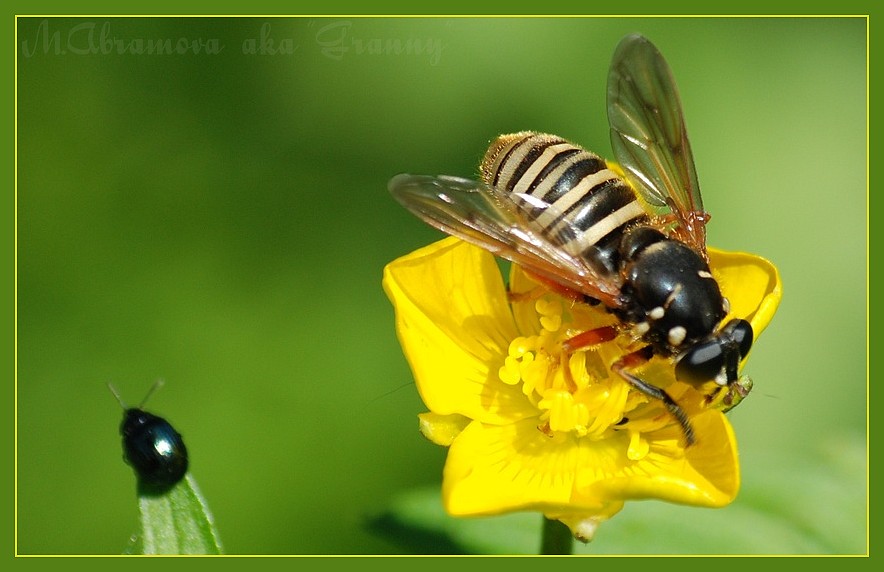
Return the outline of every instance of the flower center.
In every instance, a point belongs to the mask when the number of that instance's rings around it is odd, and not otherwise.
[[[533,312],[529,312],[537,326],[533,334],[520,336],[511,341],[504,364],[499,371],[500,380],[511,385],[521,385],[522,392],[538,410],[540,429],[550,435],[565,433],[592,439],[604,439],[615,429],[628,431],[630,436],[630,456],[642,457],[647,451],[647,445],[638,432],[624,425],[630,411],[648,402],[647,396],[631,389],[627,382],[610,370],[611,364],[630,351],[631,341],[624,335],[612,341],[571,352],[563,351],[563,342],[583,332],[616,323],[616,319],[602,309],[582,304],[574,304],[557,296],[547,293],[533,302]],[[514,312],[527,309],[526,302],[518,302],[523,308],[514,308]]]

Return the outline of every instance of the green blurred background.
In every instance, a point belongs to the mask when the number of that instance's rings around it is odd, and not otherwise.
[[[123,414],[104,384],[113,382],[128,402],[137,404],[157,377],[167,381],[146,408],[168,418],[183,433],[191,453],[191,470],[207,497],[228,553],[279,554],[403,553],[421,549],[399,543],[370,522],[404,490],[439,484],[445,452],[418,435],[416,414],[423,410],[394,334],[392,310],[379,284],[384,264],[441,236],[397,206],[385,190],[388,178],[400,171],[472,175],[488,141],[499,133],[527,129],[557,133],[610,157],[604,101],[607,67],[615,45],[624,34],[640,30],[658,44],[678,79],[710,224],[710,245],[762,254],[779,265],[786,290],[779,312],[755,348],[746,370],[757,382],[753,395],[730,415],[740,440],[745,494],[723,511],[665,506],[677,523],[702,515],[724,532],[747,501],[778,511],[783,499],[765,498],[763,484],[775,477],[797,487],[808,474],[832,490],[805,508],[822,522],[833,519],[833,545],[807,551],[860,552],[865,550],[866,306],[866,21],[862,19],[622,19],[386,19],[93,18],[18,20],[18,331],[17,412],[18,552],[23,554],[120,553],[137,524],[134,476],[122,460],[118,427]],[[187,53],[133,55],[137,40],[169,39]],[[605,545],[605,527],[592,547],[596,551],[660,551],[648,535],[624,547]],[[762,552],[798,550],[759,528],[757,545]],[[191,43],[213,39],[221,53],[192,52]],[[641,502],[624,510],[623,523],[642,522]],[[391,41],[415,48],[408,53],[387,53]],[[130,47],[119,54],[114,39]]]

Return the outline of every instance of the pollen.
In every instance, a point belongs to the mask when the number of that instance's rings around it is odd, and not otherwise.
[[[587,318],[593,314],[581,306],[567,305],[562,299],[552,295],[544,295],[524,305],[537,329],[530,335],[523,335],[512,339],[498,372],[499,379],[507,385],[518,386],[538,412],[538,427],[548,435],[569,434],[576,437],[597,440],[609,437],[616,431],[626,430],[619,425],[626,416],[627,406],[632,407],[638,402],[631,395],[629,385],[617,375],[611,373],[610,365],[622,352],[616,342],[605,342],[566,352],[564,342],[578,334],[604,325]]]

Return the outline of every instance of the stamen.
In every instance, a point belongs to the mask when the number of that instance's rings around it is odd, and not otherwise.
[[[512,356],[507,356],[505,360],[504,366],[501,367],[498,372],[498,377],[505,383],[509,385],[515,385],[521,381],[521,377],[518,359]]]
[[[550,316],[542,316],[540,319],[541,326],[546,330],[553,332],[557,331],[561,326],[562,322],[561,315],[554,315]]]
[[[645,457],[648,453],[650,448],[648,441],[643,438],[641,433],[636,431],[630,431],[630,442],[627,451],[627,455],[630,460],[637,461]]]
[[[646,421],[641,413],[636,414],[632,409],[648,402],[648,397],[634,390],[621,377],[611,373],[610,364],[626,349],[615,341],[621,333],[615,326],[598,321],[598,317],[581,305],[570,305],[556,296],[542,295],[532,299],[527,308],[532,310],[541,327],[534,335],[520,336],[511,340],[498,376],[503,383],[517,387],[538,410],[537,429],[552,438],[557,432],[594,440],[609,437],[612,431],[628,431],[630,436],[628,455],[630,459],[639,459],[647,454],[649,445],[644,437]],[[665,310],[661,307],[652,312],[652,319],[661,317]],[[627,427],[617,425],[628,415],[631,421]],[[662,423],[672,422],[661,414]],[[625,331],[626,336],[634,335],[636,331]],[[645,329],[651,325],[644,322]]]
[[[512,340],[508,349],[508,355],[514,357],[520,357],[526,353],[535,349],[534,345],[529,338],[520,336]]]
[[[558,331],[562,324],[562,304],[554,300],[551,301],[545,298],[539,298],[535,304],[535,309],[540,316],[540,322],[542,327],[549,332],[554,332]]]
[[[563,432],[575,431],[580,435],[586,433],[586,426],[589,416],[586,405],[576,402],[572,393],[562,390],[551,390],[538,405],[549,410],[549,426],[552,431]]]

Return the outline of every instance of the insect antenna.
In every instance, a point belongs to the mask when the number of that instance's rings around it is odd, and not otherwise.
[[[141,409],[153,393],[165,384],[163,379],[157,379],[151,387],[137,408]]]
[[[117,389],[108,381],[107,387],[118,402],[122,409],[126,410],[128,407],[122,399]]]

